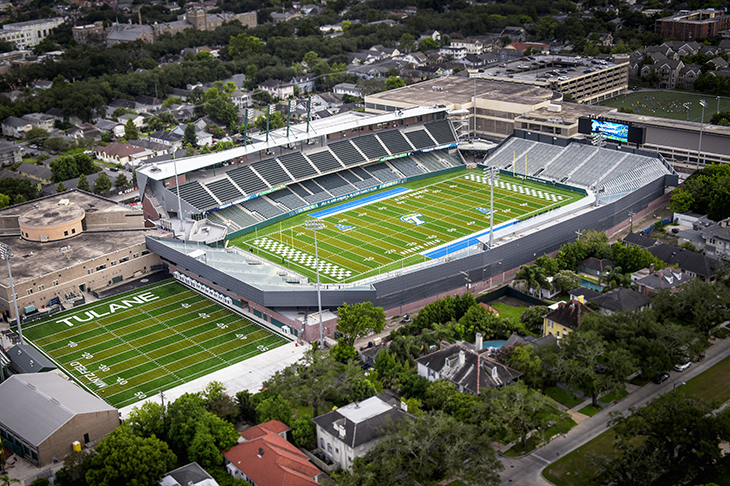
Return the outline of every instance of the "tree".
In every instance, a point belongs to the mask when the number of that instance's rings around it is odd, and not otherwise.
[[[338,319],[337,330],[343,333],[343,337],[339,340],[346,345],[353,346],[356,340],[369,334],[381,332],[384,328],[385,324],[385,311],[380,307],[375,307],[370,301],[351,305],[344,303],[338,310]]]
[[[165,409],[160,404],[150,401],[146,401],[142,405],[134,407],[125,421],[125,425],[129,427],[132,433],[141,437],[156,437],[162,439],[167,438],[167,430]]]
[[[125,484],[133,486],[155,485],[164,473],[172,469],[176,463],[176,456],[169,448],[167,444],[154,437],[145,438],[134,435],[128,426],[121,425],[100,441],[96,448],[96,454],[91,457],[89,469],[86,473],[85,478],[89,486],[112,486],[118,484]]]
[[[245,32],[238,35],[230,37],[229,42],[228,52],[231,57],[235,57],[243,54],[248,51],[256,53],[259,52],[264,45],[263,41],[256,37],[247,35]]]
[[[675,294],[671,294],[667,289],[657,293],[652,304],[655,312],[667,321],[674,322],[678,324],[690,325],[700,333],[707,335],[718,325],[730,318],[730,292],[727,287],[719,283],[704,282],[696,278],[689,281],[678,288]]]
[[[550,288],[550,284],[547,279],[542,268],[535,265],[523,265],[515,275],[515,281],[523,283],[525,290],[533,294],[539,294],[542,288]]]
[[[10,197],[9,196],[4,194],[0,194],[0,208],[6,207],[10,205],[11,201]]]
[[[500,350],[498,357],[499,361],[516,370],[523,374],[522,379],[526,384],[532,388],[537,389],[541,387],[543,380],[543,363],[541,358],[537,354],[534,346],[518,343],[509,348]]]
[[[256,408],[257,404],[250,393],[244,390],[236,393],[236,399],[238,407],[238,417],[239,419],[251,422],[255,422],[256,418]]]
[[[136,140],[139,138],[138,131],[136,126],[130,117],[125,124],[125,140]]]
[[[499,471],[503,468],[491,446],[491,439],[477,427],[465,424],[441,412],[434,412],[416,420],[406,418],[384,425],[382,429],[385,433],[381,441],[360,460],[356,460],[351,474],[344,473],[338,478],[341,485],[369,485],[374,484],[386,486],[398,484],[449,483],[458,479],[468,484],[489,486],[500,484]]]
[[[78,177],[82,174],[88,175],[96,172],[96,169],[90,156],[85,154],[77,154],[73,156],[61,156],[52,161],[49,166],[53,174],[51,179],[55,182],[59,182],[64,181]]]
[[[385,90],[390,90],[398,88],[403,87],[405,86],[405,82],[399,77],[393,76],[391,76],[386,79],[385,86]]]
[[[536,259],[535,264],[542,269],[545,275],[550,277],[555,275],[560,269],[559,263],[556,259],[548,257],[549,256],[545,255]]]
[[[206,409],[220,418],[232,422],[238,414],[238,408],[237,404],[231,396],[227,394],[225,386],[221,382],[215,381],[211,381],[205,388],[202,393],[203,398],[205,402]]]
[[[197,147],[197,139],[195,125],[188,123],[185,129],[182,144],[183,142],[183,146],[188,146]]]
[[[92,192],[88,181],[85,174],[82,174],[79,178],[79,180],[77,184],[77,189],[88,192]]]
[[[581,282],[581,277],[572,271],[568,270],[562,270],[553,277],[553,288],[562,292],[567,292],[579,286]]]
[[[520,320],[525,326],[527,330],[533,333],[542,333],[542,330],[544,321],[544,317],[549,311],[548,307],[544,306],[532,306],[525,310],[521,315]]]
[[[68,150],[69,146],[68,141],[60,137],[51,137],[46,140],[44,144],[44,149],[54,152],[62,152]]]
[[[27,141],[36,143],[43,144],[45,140],[49,138],[49,134],[46,130],[39,128],[34,128],[26,132],[25,138]]]
[[[424,52],[430,50],[434,49],[438,49],[439,46],[437,41],[430,37],[427,37],[420,41],[418,46],[420,51]]]
[[[281,112],[275,111],[269,115],[269,130],[272,130],[284,127],[286,126],[286,121],[284,117]],[[267,127],[266,122],[266,115],[260,115],[255,119],[254,124],[255,127],[262,131],[266,130]]]
[[[482,334],[485,339],[500,338],[505,338],[509,337],[515,328],[509,320],[501,318],[489,309],[479,305],[471,306],[459,321],[459,326],[455,326],[456,331],[460,334],[460,337],[469,341],[473,341],[477,332]]]
[[[126,187],[129,183],[128,179],[127,178],[124,174],[120,173],[116,178],[114,182],[114,186],[115,188],[120,189]]]
[[[112,188],[112,183],[111,179],[107,176],[105,172],[100,172],[98,176],[95,181],[94,188],[94,194],[102,194],[108,191]]]
[[[291,420],[291,428],[292,436],[294,443],[297,447],[303,448],[310,450],[316,447],[316,426],[310,417],[302,417]]]
[[[357,355],[357,351],[355,346],[348,345],[343,342],[339,342],[329,350],[329,354],[336,360],[343,363],[355,358]]]
[[[256,419],[257,423],[264,423],[275,419],[288,425],[291,423],[293,411],[289,403],[277,394],[275,394],[271,397],[265,399],[258,404],[256,408]]]

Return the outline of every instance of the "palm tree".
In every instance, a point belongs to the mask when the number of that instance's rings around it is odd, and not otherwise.
[[[0,479],[1,483],[0,484],[2,486],[10,486],[11,483],[19,483],[20,481],[16,479],[11,478],[6,474],[4,474]]]
[[[542,268],[536,265],[523,265],[515,276],[515,281],[523,282],[524,288],[534,294],[539,294],[542,288],[550,288],[551,284],[547,279]]]
[[[622,268],[618,266],[614,268],[608,266],[604,272],[600,275],[599,280],[599,284],[604,283],[611,289],[627,284],[626,280],[628,276],[629,282],[630,282],[630,276],[622,275]]]

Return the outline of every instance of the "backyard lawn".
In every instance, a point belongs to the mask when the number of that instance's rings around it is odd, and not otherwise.
[[[556,387],[549,387],[544,390],[545,395],[547,395],[568,408],[572,408],[582,402],[582,400],[569,391],[563,388],[555,386]]]
[[[586,461],[586,456],[591,452],[609,457],[614,457],[613,444],[615,434],[611,428],[594,439],[567,455],[557,461],[544,470],[543,474],[545,478],[558,486],[587,486],[591,485],[596,472]]]
[[[527,306],[521,307],[514,307],[501,302],[496,301],[488,304],[499,312],[499,316],[502,318],[511,318],[516,321],[519,321],[523,312],[528,308]]]
[[[589,404],[578,411],[578,412],[588,416],[591,417],[598,413],[602,410],[602,408],[593,406],[592,404]]]

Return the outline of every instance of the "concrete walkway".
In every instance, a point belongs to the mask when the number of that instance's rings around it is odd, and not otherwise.
[[[548,485],[552,484],[543,478],[542,472],[545,467],[593,439],[605,431],[610,418],[608,411],[604,410],[591,417],[584,420],[566,434],[537,449],[528,455],[517,458],[499,457],[505,468],[501,475],[503,485],[515,484],[524,485]],[[651,400],[661,394],[670,392],[678,386],[718,363],[730,355],[730,339],[723,339],[707,349],[705,359],[701,362],[695,363],[687,370],[683,372],[670,372],[670,379],[659,385],[650,383],[636,390],[612,406],[610,410],[626,414],[630,407],[640,407],[645,405]]]

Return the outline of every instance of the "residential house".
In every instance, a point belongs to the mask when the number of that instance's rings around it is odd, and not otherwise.
[[[675,246],[664,244],[658,244],[648,249],[654,256],[668,265],[672,266],[676,265],[682,272],[705,281],[713,281],[715,272],[715,261],[703,255],[684,249]]]
[[[464,48],[467,50],[467,54],[476,55],[482,54],[484,51],[484,46],[481,41],[477,40],[467,39],[453,39],[450,43],[451,46],[457,48]]]
[[[298,90],[300,94],[304,94],[313,92],[315,88],[315,76],[312,74],[308,74],[303,76],[296,76],[292,79],[292,83]]]
[[[4,443],[11,451],[35,465],[42,466],[54,462],[72,452],[73,443],[77,442],[83,445],[96,441],[107,435],[119,425],[118,411],[114,408],[69,380],[64,379],[57,373],[40,373],[12,375],[0,384],[0,434],[5,439]]]
[[[57,183],[42,187],[42,192],[44,196],[55,195],[57,192],[57,188],[60,184],[58,183]],[[63,181],[64,187],[68,190],[76,189],[78,185],[80,178],[75,178],[65,181]],[[90,187],[93,188],[98,177],[102,172],[102,171],[85,176]]]
[[[424,53],[420,52],[411,52],[401,58],[409,64],[417,67],[420,66],[426,65],[430,62],[428,58]]]
[[[554,306],[544,317],[543,328],[543,336],[553,335],[559,340],[565,337],[571,332],[579,327],[584,316],[592,312],[580,299],[576,300],[571,300],[567,302],[560,302]]]
[[[153,97],[141,95],[135,98],[136,111],[141,112],[151,112],[159,110],[162,106],[162,100]]]
[[[581,286],[569,291],[570,300],[575,300],[583,302],[587,302],[596,297],[597,297],[603,294],[595,290],[591,289]]]
[[[112,136],[116,138],[120,138],[124,136],[125,132],[125,128],[124,124],[114,121],[105,119],[101,119],[96,122],[95,127],[101,132],[107,132]]]
[[[436,30],[428,30],[422,34],[419,38],[418,40],[419,42],[429,37],[438,42],[442,41],[441,40],[441,34]]]
[[[2,132],[4,136],[19,138],[24,138],[26,133],[33,128],[32,123],[27,119],[10,116],[2,121]]]
[[[52,130],[54,127],[54,118],[44,113],[31,113],[23,116],[22,118],[29,121],[32,124],[33,128],[38,128],[46,130]]]
[[[243,431],[241,435],[243,440],[223,453],[226,469],[232,477],[243,480],[255,486],[314,486],[318,484],[316,478],[322,473],[318,468],[309,462],[308,457],[292,444],[287,441],[285,437],[289,427],[276,420],[272,420]]]
[[[368,50],[376,53],[377,60],[380,60],[397,57],[402,53],[396,48],[387,48],[381,45],[374,45]]]
[[[730,217],[722,220],[715,225],[709,226],[702,231],[702,236],[705,240],[705,250],[708,256],[712,256],[717,258],[730,259]]]
[[[507,36],[510,38],[510,42],[524,42],[528,37],[527,31],[522,27],[508,26],[503,29],[499,35],[500,37]]]
[[[66,134],[68,138],[76,140],[80,138],[86,138],[94,140],[101,140],[101,132],[96,126],[89,123],[84,123],[79,126],[71,128]]]
[[[473,350],[459,344],[445,346],[438,350],[416,360],[419,377],[425,378],[431,381],[442,379],[452,382],[462,392],[466,392],[477,395],[484,390],[498,388],[511,384],[518,380],[523,374],[487,356],[484,350]]]
[[[465,47],[458,47],[446,46],[440,48],[439,53],[440,54],[445,57],[455,59],[461,59],[465,57],[469,53]]]
[[[362,457],[378,443],[382,436],[381,428],[384,424],[404,419],[414,420],[413,416],[409,414],[400,407],[394,407],[384,400],[380,394],[360,402],[355,402],[318,416],[312,419],[316,426],[318,448],[331,461],[343,469],[351,471],[355,459]]]
[[[503,345],[501,349],[507,349],[516,345],[519,344],[526,346],[532,346],[536,349],[547,344],[557,343],[557,338],[551,334],[546,336],[540,337],[529,336],[529,335],[523,337],[516,333],[511,335]]]
[[[258,88],[268,93],[274,97],[280,99],[285,99],[294,96],[294,89],[293,84],[280,81],[279,80],[269,79],[259,84]]]
[[[253,101],[249,93],[245,93],[237,90],[232,93],[230,98],[233,103],[238,109],[247,108],[253,106]]]
[[[599,277],[610,268],[614,268],[617,266],[614,262],[607,259],[599,259],[592,257],[590,257],[579,264],[579,272],[594,276]]]
[[[294,11],[290,11],[288,12],[273,12],[270,14],[274,24],[286,22],[293,19],[303,17],[302,13]]]
[[[640,310],[650,305],[651,299],[645,295],[631,289],[620,287],[594,297],[589,300],[598,304],[601,313],[608,315],[618,312],[629,312],[635,310]]]
[[[715,70],[719,70],[724,69],[728,67],[728,61],[720,57],[717,57],[707,62],[714,66]]]
[[[169,472],[164,475],[158,482],[159,486],[219,486],[217,482],[199,465],[195,462],[193,462]]]
[[[45,114],[51,117],[54,121],[55,123],[55,120],[63,121],[64,117],[62,112],[59,108],[55,107],[53,107],[46,111]]]
[[[170,150],[173,151],[177,150],[182,147],[182,142],[184,135],[184,131],[182,135],[177,131],[158,131],[151,134],[148,137],[150,141],[156,143],[166,146],[170,147]]]
[[[52,175],[53,175],[50,169],[42,165],[37,165],[24,162],[18,167],[18,173],[36,182],[40,182],[42,184],[50,184]]]
[[[473,54],[469,54],[460,60],[458,62],[469,68],[480,68],[486,66],[486,61],[479,56]]]
[[[687,89],[692,89],[694,83],[697,79],[702,73],[701,66],[694,64],[690,64],[684,66],[679,73],[679,84],[682,88]]]
[[[337,95],[349,95],[355,97],[362,98],[362,89],[357,87],[355,84],[347,83],[341,83],[333,86],[333,92]]]
[[[22,160],[22,146],[9,141],[0,140],[0,166],[7,167],[12,165]]]
[[[630,232],[627,236],[622,239],[623,243],[627,246],[638,246],[647,249],[653,246],[657,243],[657,240],[641,234]]]
[[[133,124],[138,128],[142,128],[145,123],[145,117],[141,115],[129,113],[117,117],[119,122],[126,125],[127,121],[131,119]]]
[[[153,155],[151,151],[145,149],[140,147],[136,147],[129,144],[123,144],[114,142],[106,146],[98,146],[93,149],[95,156],[105,162],[115,164],[129,165],[136,166],[142,161]]]
[[[333,93],[322,93],[318,94],[312,95],[311,100],[312,110],[326,109],[327,110],[334,109],[340,107],[343,103],[340,96],[336,95]]]
[[[694,278],[671,267],[668,267],[661,270],[651,272],[647,275],[641,278],[637,279],[635,283],[637,291],[646,296],[651,296],[660,291],[664,290],[668,290],[672,293],[676,292],[678,287],[686,283]]]
[[[136,110],[136,102],[125,99],[118,98],[112,101],[107,105],[107,114],[112,115],[117,108],[122,108],[132,111]]]
[[[513,42],[504,47],[508,50],[513,50],[526,51],[527,49],[531,49],[535,52],[540,53],[549,53],[549,44],[544,43],[526,42]]]

